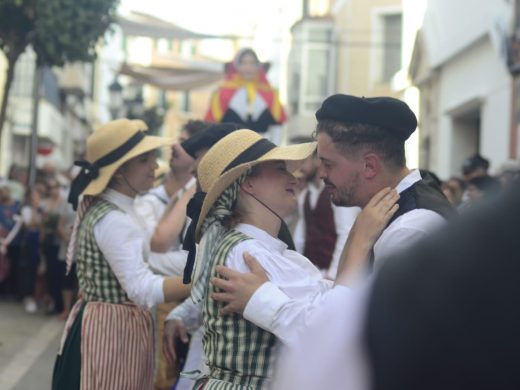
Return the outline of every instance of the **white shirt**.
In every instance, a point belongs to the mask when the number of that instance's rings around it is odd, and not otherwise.
[[[329,388],[334,389],[365,390],[369,388],[369,378],[365,355],[361,343],[362,322],[370,283],[366,283],[360,292],[338,286],[309,301],[291,299],[272,283],[266,282],[253,294],[244,311],[244,317],[267,330],[271,328],[274,334],[292,332],[298,334],[299,343],[295,343],[292,350],[287,350],[285,358],[280,359],[283,365],[278,370],[279,374],[276,389],[296,388],[301,389]],[[426,235],[431,233],[446,221],[441,216],[431,210],[417,209],[409,212],[398,218],[383,232],[374,249],[376,264],[390,254],[407,247]],[[400,193],[421,179],[419,171],[413,171],[397,185],[396,189]],[[319,356],[322,358],[309,360],[307,356]]]
[[[159,221],[162,217],[166,208],[169,198],[164,185],[160,185],[141,196],[136,197],[134,201],[134,208],[141,225],[144,227],[149,243],[156,227]],[[154,272],[165,276],[182,275],[186,263],[188,252],[181,249],[179,239],[172,248],[172,250],[164,253],[150,252],[148,259],[149,266]],[[183,195],[187,188],[195,184],[195,179],[191,178],[185,186],[176,192],[175,196],[179,197]],[[184,234],[192,219],[186,218],[185,223]]]
[[[360,207],[338,207],[331,203],[335,227],[337,237],[330,266],[328,270],[323,270],[323,275],[333,280],[336,274],[340,256],[351,228],[357,216],[360,211]],[[309,204],[311,209],[315,209],[320,195],[325,188],[324,182],[320,181],[320,185],[317,187],[311,182],[303,192],[299,195],[298,200],[299,219],[296,225],[293,237],[296,250],[300,253],[304,254],[306,231],[306,226],[304,210],[305,199],[309,193]]]
[[[409,247],[419,240],[429,235],[435,230],[439,228],[445,223],[445,219],[440,215],[432,210],[424,209],[414,209],[404,214],[391,223],[383,232],[377,241],[374,246],[374,266],[377,270],[381,264],[381,259],[391,254]],[[412,170],[407,176],[400,181],[396,187],[397,192],[400,193],[422,179],[418,170]]]
[[[299,334],[300,341],[292,348],[286,348],[278,364],[273,390],[285,390],[289,389],[308,390],[324,389],[339,390],[370,390],[369,374],[366,353],[362,342],[363,338],[362,332],[367,293],[369,282],[363,288],[351,289],[338,285],[322,296],[319,302],[313,302],[314,310],[310,311],[307,318],[307,328]]]
[[[201,327],[203,323],[202,312],[202,303],[194,303],[191,298],[187,298],[179,305],[174,308],[168,315],[165,320],[166,321],[174,319],[180,320],[188,330],[188,331],[193,332]]]
[[[153,236],[154,231],[163,215],[170,199],[168,194],[164,185],[157,186],[148,192],[135,198],[134,202],[134,206],[137,213],[146,224],[146,231],[150,238]],[[190,188],[196,184],[196,180],[193,176],[186,184],[171,197],[179,199]],[[185,234],[191,220],[187,216],[184,225],[184,229],[181,235]],[[171,250],[180,250],[180,241],[178,238],[174,243]]]
[[[268,275],[270,281],[284,297],[308,302],[321,293],[330,289],[332,282],[323,279],[320,271],[306,258],[295,251],[287,249],[287,245],[277,238],[273,237],[266,232],[252,225],[246,224],[239,224],[234,228],[253,239],[242,241],[233,248],[228,255],[226,265],[230,268],[243,272],[250,272],[243,258],[243,253],[247,251],[258,260]],[[281,317],[281,322],[275,320],[263,323],[262,321],[256,322],[257,325],[275,334],[277,338],[285,343],[289,343],[296,333],[287,327],[287,322],[298,321],[292,315],[299,316],[300,312],[288,312],[289,318]],[[256,310],[262,311],[264,307],[269,310],[269,306],[259,302],[254,306]],[[249,320],[249,314],[247,307],[243,317]],[[256,312],[254,318],[261,318],[265,316]],[[271,313],[266,313],[265,318],[271,318]],[[255,294],[254,296],[262,298],[262,294]]]
[[[137,213],[146,223],[146,229],[150,237],[152,236],[158,222],[164,213],[164,211],[169,201],[169,197],[167,193],[164,185],[159,185],[148,192],[136,197],[134,201],[135,209]]]
[[[150,308],[160,303],[164,303],[163,282],[163,277],[154,274],[146,263],[149,253],[149,243],[144,232],[143,223],[134,212],[133,199],[129,197],[111,189],[107,189],[100,197],[114,204],[122,210],[112,210],[99,220],[94,227],[94,236],[101,251],[128,297],[137,305]]]

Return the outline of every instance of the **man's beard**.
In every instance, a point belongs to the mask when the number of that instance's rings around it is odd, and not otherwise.
[[[335,185],[328,180],[324,178],[324,183],[329,186],[330,194],[332,203],[337,206],[343,207],[347,207],[358,206],[358,205],[355,199],[355,195],[359,185],[359,175],[358,173],[348,182],[348,186],[339,187]]]

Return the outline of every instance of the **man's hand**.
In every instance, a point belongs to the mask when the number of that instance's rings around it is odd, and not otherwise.
[[[239,313],[243,312],[250,298],[259,287],[268,280],[267,275],[265,271],[257,260],[246,251],[243,256],[246,264],[250,269],[251,273],[242,273],[223,266],[217,266],[216,271],[224,278],[212,278],[211,283],[216,287],[224,291],[212,294],[212,298],[217,301],[228,303],[219,312],[220,315],[227,315],[235,312]]]
[[[175,341],[178,337],[184,344],[189,342],[187,330],[182,321],[176,319],[172,319],[165,321],[163,331],[163,352],[170,366],[174,367],[176,362],[177,357],[175,351]]]

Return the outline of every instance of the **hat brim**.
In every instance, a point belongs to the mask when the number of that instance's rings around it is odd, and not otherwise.
[[[131,159],[149,151],[163,147],[172,145],[176,139],[153,136],[147,136],[120,159],[113,163],[99,169],[99,176],[88,184],[82,194],[87,195],[98,195],[106,188],[112,177],[119,167]]]
[[[306,159],[316,150],[316,142],[311,143],[299,144],[282,147],[277,147],[268,152],[256,160],[238,165],[222,175],[208,191],[204,199],[195,232],[196,243],[200,241],[200,230],[205,219],[208,213],[215,202],[224,191],[230,185],[247,170],[259,164],[270,161],[285,161],[287,170],[292,173],[299,169],[305,159]]]

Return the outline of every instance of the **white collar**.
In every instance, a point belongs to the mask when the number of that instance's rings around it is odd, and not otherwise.
[[[417,182],[421,180],[422,180],[422,178],[418,169],[414,169],[406,176],[399,182],[395,188],[398,193],[400,193],[410,187]]]
[[[101,194],[101,198],[114,204],[127,213],[133,214],[134,206],[134,199],[122,193],[110,188],[108,188]]]
[[[267,247],[267,249],[275,250],[281,253],[287,249],[287,244],[277,238],[272,236],[263,230],[255,226],[250,224],[240,223],[234,229],[243,233],[250,237],[259,241]]]

